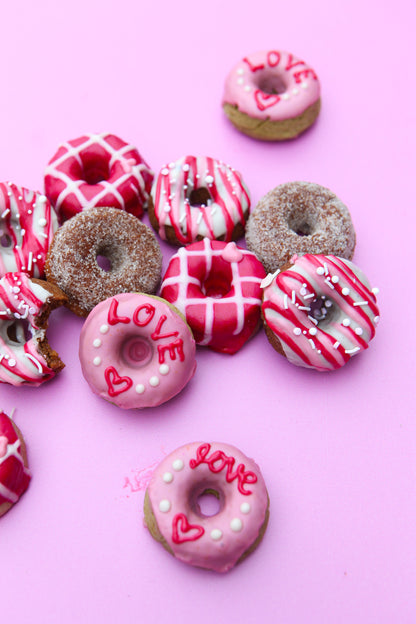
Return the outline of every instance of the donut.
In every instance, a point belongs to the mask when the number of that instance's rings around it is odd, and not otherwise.
[[[242,179],[241,174],[221,161],[208,157],[186,156],[162,168],[153,186],[149,203],[149,217],[152,225],[161,238],[172,244],[180,246],[192,243],[205,237],[228,242],[239,238],[243,235],[250,208],[250,201],[248,189]]]
[[[330,371],[340,368],[348,362],[350,358],[368,348],[370,340],[374,337],[376,326],[379,321],[379,310],[377,306],[376,296],[378,289],[371,289],[367,278],[358,267],[348,260],[333,256],[306,254],[300,257],[294,256],[286,269],[268,276],[264,282],[262,311],[267,336],[272,346],[294,364],[319,371]]]
[[[176,309],[161,298],[138,293],[122,293],[103,301],[94,308],[86,320],[81,332],[79,354],[83,375],[94,392],[103,398],[124,409],[139,408],[157,406],[169,400],[179,393],[193,376],[196,368],[195,355],[195,342],[188,326]]]
[[[254,138],[269,141],[277,141],[295,138],[313,124],[320,112],[320,83],[314,70],[303,61],[285,51],[270,50],[253,53],[239,61],[232,69],[225,81],[223,101],[223,108],[228,118],[239,131]]]
[[[260,262],[253,253],[239,247],[233,242],[210,241],[206,237],[204,240],[182,248],[171,259],[161,285],[161,296],[176,306],[185,317],[193,332],[197,344],[209,347],[215,351],[231,354],[235,354],[261,326],[261,302],[262,296],[261,283],[266,274]]]
[[[221,443],[194,442],[180,447],[161,462],[153,473],[145,495],[144,506],[145,523],[152,536],[159,542],[175,557],[184,563],[218,572],[227,572],[243,559],[258,546],[266,530],[269,514],[269,501],[266,486],[259,468],[255,462],[233,446]],[[208,516],[201,507],[202,497],[208,495],[218,498],[217,513]]]
[[[23,271],[32,277],[43,277],[46,255],[53,236],[58,227],[57,218],[47,198],[41,194],[16,185],[11,182],[0,183],[0,277],[3,277],[6,273]]]
[[[64,366],[57,353],[52,350],[47,340],[46,333],[50,312],[57,307],[65,303],[66,297],[57,287],[35,278],[29,278],[27,274],[22,272],[8,273],[0,279],[0,383],[8,383],[15,386],[27,385],[38,386],[54,377]]]
[[[4,515],[19,499],[28,488],[31,477],[28,467],[28,463],[26,447],[23,437],[19,429],[7,415],[0,409],[0,517]]]
[[[348,208],[344,205],[332,191],[315,183],[303,182],[290,182],[279,186],[267,193],[258,203],[250,216],[246,233],[247,247],[258,256],[268,273],[273,273],[287,263],[294,254],[332,254],[352,260],[356,240],[355,231]]]
[[[152,230],[132,215],[114,208],[90,208],[64,223],[56,233],[48,253],[45,268],[47,280],[56,285],[68,295],[67,307],[80,316],[87,316],[94,306],[113,295],[122,292],[135,292],[156,293],[161,278],[162,256],[160,247]]]
[[[88,134],[61,144],[47,166],[45,172],[45,193],[55,208],[61,223],[87,208],[101,206],[109,206],[124,210],[138,217],[142,216],[144,206],[147,202],[153,179],[153,173],[136,149],[113,134],[103,133],[99,134]]]

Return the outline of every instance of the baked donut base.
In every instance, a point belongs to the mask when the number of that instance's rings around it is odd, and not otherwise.
[[[10,419],[13,428],[16,434],[20,441],[20,451],[23,461],[25,468],[28,468],[28,461],[26,445],[21,432],[17,425]],[[7,502],[0,504],[0,517],[7,513],[11,509],[18,501],[15,503],[5,501]]]
[[[181,246],[196,242],[203,240],[207,236],[198,236],[195,240],[183,242],[178,239],[176,235],[175,230],[172,226],[163,226],[165,237],[161,236],[160,232],[161,228],[155,214],[154,204],[151,196],[149,197],[148,204],[148,209],[149,219],[153,229],[157,232],[160,237],[165,239],[169,243],[176,246]],[[236,241],[244,236],[245,226],[240,222],[234,225],[230,240],[225,242]],[[249,209],[244,214],[244,222],[247,222],[249,215]],[[226,240],[226,234],[217,238],[214,240],[222,241]]]
[[[240,111],[237,106],[226,103],[223,104],[223,109],[233,125],[241,132],[253,138],[265,141],[282,141],[296,138],[314,123],[320,111],[321,101],[319,99],[304,111],[301,115],[291,118],[283,120],[273,121],[269,118],[264,120],[252,117]]]
[[[173,557],[175,555],[162,535],[159,529],[156,518],[153,511],[148,493],[146,490],[144,501],[144,516],[145,524],[154,539],[160,543]],[[268,524],[270,513],[269,509],[270,505],[269,497],[267,495],[267,507],[263,524],[260,528],[259,533],[256,539],[241,556],[236,563],[236,565],[240,563],[258,547],[264,536]]]
[[[49,316],[53,310],[67,304],[67,297],[63,291],[56,285],[46,281],[35,278],[32,278],[32,282],[36,283],[46,290],[50,292],[51,296],[46,302],[37,318],[37,324],[40,329],[47,329]],[[46,337],[38,340],[38,349],[45,359],[49,367],[56,373],[60,372],[65,366],[56,351],[52,349]]]

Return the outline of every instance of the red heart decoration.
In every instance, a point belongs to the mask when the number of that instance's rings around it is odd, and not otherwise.
[[[131,378],[126,376],[124,377],[120,376],[114,367],[112,366],[105,369],[105,378],[108,388],[108,392],[109,396],[114,397],[128,390],[132,386],[133,382]]]
[[[260,90],[256,90],[254,94],[255,100],[258,108],[262,111],[275,105],[280,101],[280,96],[275,94],[268,94]]]
[[[8,438],[4,436],[0,436],[0,458],[4,457],[6,455],[7,451],[8,442]]]
[[[174,543],[179,544],[189,541],[194,541],[200,538],[205,532],[203,527],[198,525],[192,525],[188,522],[187,518],[184,513],[179,513],[174,516],[172,523],[172,539]]]

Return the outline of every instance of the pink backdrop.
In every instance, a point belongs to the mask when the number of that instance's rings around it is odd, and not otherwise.
[[[288,3],[264,0],[257,6],[235,0],[156,2],[92,0],[38,1],[3,6],[0,54],[3,76],[0,122],[0,179],[42,190],[44,167],[60,142],[88,132],[110,131],[136,145],[155,170],[184,154],[207,154],[224,160],[243,173],[254,204],[276,184],[301,178],[330,187],[350,208],[357,234],[356,262],[380,290],[381,324],[370,349],[334,374],[320,374],[295,368],[274,352],[261,332],[232,358],[199,349],[197,374],[182,395],[160,408],[128,414],[92,395],[82,376],[76,348],[83,321],[63,309],[52,314],[49,340],[67,365],[58,378],[38,389],[0,386],[1,408],[11,412],[27,438],[33,483],[18,505],[0,521],[0,571],[1,621],[14,623],[167,622],[273,622],[307,624],[409,624],[416,621],[415,355],[412,329],[415,316],[415,285],[409,267],[414,255],[414,193],[409,182],[414,171],[415,128],[413,67],[415,11],[411,0],[391,3],[323,0]],[[179,564],[154,541],[142,526],[144,487],[150,468],[175,447],[197,439],[226,441],[239,447],[261,465],[272,503],[269,529],[258,551],[225,577]],[[261,48],[285,48],[312,64],[322,82],[322,112],[316,125],[299,140],[284,144],[262,144],[238,134],[224,117],[220,105],[224,76],[240,57]],[[175,250],[163,245],[165,263]]]

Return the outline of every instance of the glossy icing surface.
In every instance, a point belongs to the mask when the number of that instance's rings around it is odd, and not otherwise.
[[[32,277],[43,277],[45,260],[48,249],[53,236],[58,227],[58,221],[48,199],[43,195],[8,182],[9,183],[0,183],[0,278],[9,272],[23,271]]]
[[[305,254],[304,256],[292,258],[293,265],[286,270],[267,277],[263,284],[264,288],[262,310],[266,325],[278,338],[285,354],[289,361],[297,365],[322,371],[327,371],[340,368],[353,356],[368,348],[370,340],[374,337],[376,326],[379,320],[379,313],[375,295],[378,289],[371,289],[367,278],[358,267],[349,261],[335,256],[329,256]]]
[[[306,63],[288,52],[275,50],[254,52],[238,62],[231,71],[226,79],[223,99],[223,103],[227,103],[238,107],[241,112],[245,113],[251,117],[279,121],[292,118],[300,115],[320,98],[320,85],[315,71]]]
[[[193,332],[197,343],[225,353],[236,353],[259,328],[262,292],[260,285],[265,275],[263,266],[253,253],[238,247],[234,242],[227,243],[206,239],[182,248],[172,257],[161,286],[161,295],[176,306],[185,316]]]
[[[232,445],[214,442],[210,443],[195,442],[181,447],[166,457],[154,471],[147,492],[159,530],[169,549],[176,558],[188,564],[225,573],[232,568],[259,537],[268,513],[268,496],[264,480],[257,464]],[[208,490],[216,491],[219,501],[219,512],[211,516],[203,515],[197,499]]]
[[[39,342],[45,339],[45,329],[40,328],[37,321],[38,314],[44,311],[44,305],[52,298],[51,293],[39,284],[34,282],[24,273],[15,272],[6,274],[0,281],[0,382],[7,383],[17,386],[25,384],[38,385],[50,379],[55,376],[55,372],[47,363],[39,347]]]
[[[118,137],[107,133],[88,134],[60,145],[57,151],[48,164],[45,173],[45,192],[55,208],[61,222],[90,207],[112,207],[122,209],[139,217],[143,214],[143,205],[147,202],[154,175],[135,147],[128,144]]]
[[[125,409],[150,407],[162,404],[180,392],[192,377],[196,369],[195,354],[195,342],[188,326],[176,312],[162,299],[148,295],[133,293],[122,293],[103,301],[91,311],[81,331],[79,353],[83,374],[93,391],[103,398]]]
[[[9,417],[2,411],[0,411],[0,511],[3,505],[7,508],[11,505],[16,503],[20,497],[26,490],[29,484],[31,476],[30,472],[25,464],[22,454],[22,443]]]
[[[159,234],[162,239],[166,239],[165,226],[173,227],[177,239],[182,244],[191,243],[202,237],[230,241],[236,224],[241,223],[244,227],[250,204],[249,194],[240,173],[221,161],[208,157],[186,156],[162,168],[152,189],[152,197],[155,213],[159,226]],[[206,199],[197,199],[202,189],[204,190]]]

